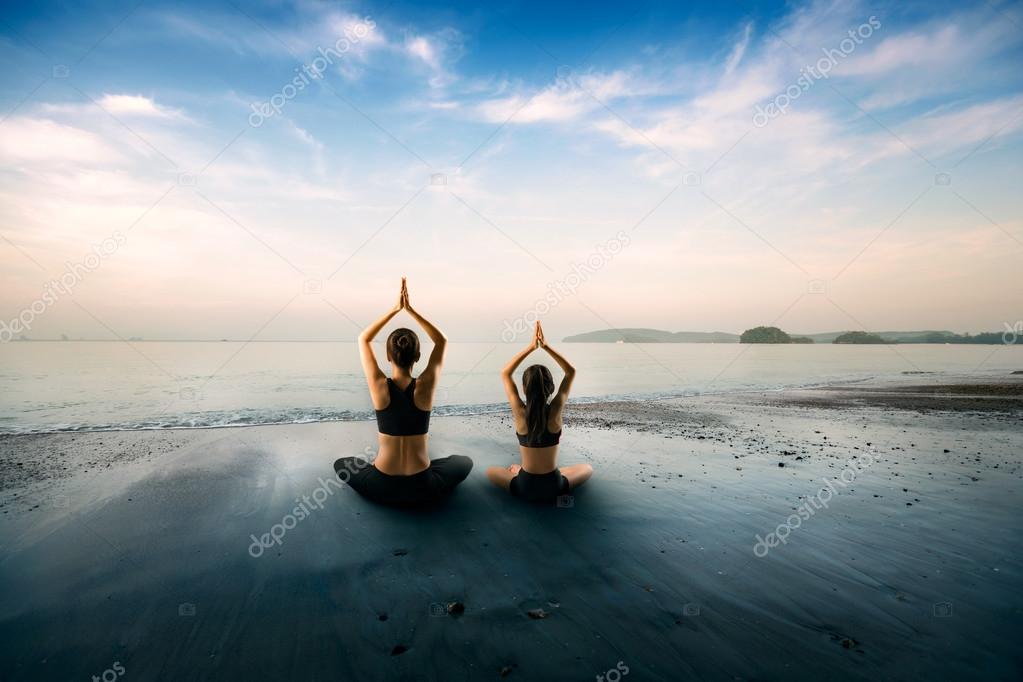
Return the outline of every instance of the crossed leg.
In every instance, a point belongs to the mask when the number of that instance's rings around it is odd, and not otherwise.
[[[519,464],[513,464],[507,467],[492,466],[487,469],[487,477],[492,483],[505,489],[509,489],[511,481],[518,473],[521,468]]]
[[[469,457],[458,455],[452,455],[447,457],[431,460],[429,469],[440,478],[445,493],[449,493],[468,476],[473,467],[473,462]]]
[[[589,464],[577,464],[561,467],[560,470],[563,477],[569,481],[570,490],[580,486],[588,480],[593,475],[593,467]]]

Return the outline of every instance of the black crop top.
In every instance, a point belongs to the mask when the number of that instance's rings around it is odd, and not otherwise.
[[[387,382],[390,398],[389,404],[386,409],[376,411],[379,432],[386,435],[403,436],[426,434],[429,430],[430,412],[419,409],[414,403],[414,393],[417,379],[413,379],[404,392],[388,377]]]
[[[559,444],[562,431],[560,430],[555,433],[550,432],[548,427],[545,425],[543,433],[538,441],[530,442],[528,434],[520,434],[516,433],[519,443],[522,447],[535,448],[550,447]]]

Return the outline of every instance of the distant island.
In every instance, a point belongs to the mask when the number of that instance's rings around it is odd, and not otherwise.
[[[622,328],[599,330],[565,337],[562,341],[572,343],[785,343],[898,344],[1004,344],[1003,334],[999,332],[987,332],[974,335],[932,330],[914,331],[892,331],[870,332],[850,330],[810,334],[789,334],[776,327],[762,326],[746,330],[742,335],[726,332],[675,332],[646,328]]]
[[[793,337],[779,328],[771,326],[760,326],[744,331],[740,337],[740,343],[775,344],[789,344],[793,343],[804,344],[810,344],[815,343],[813,339],[806,337]]]
[[[564,342],[604,343],[737,343],[740,335],[723,332],[671,332],[653,329],[639,328],[622,328],[596,331],[565,337]]]
[[[833,343],[862,344],[1001,344],[1006,343],[1003,334],[998,332],[982,333],[975,335],[965,334],[961,335],[950,332],[884,332],[877,334],[859,331],[846,332],[834,339]]]
[[[832,343],[839,344],[884,344],[891,343],[878,335],[860,331],[854,331],[845,333],[836,338]]]

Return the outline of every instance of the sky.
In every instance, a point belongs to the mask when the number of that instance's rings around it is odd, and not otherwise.
[[[26,3],[0,13],[0,331],[16,329],[33,338],[348,340],[396,301],[401,277],[407,276],[412,304],[457,341],[525,340],[522,330],[539,317],[549,338],[613,327],[739,332],[762,323],[801,333],[848,329],[999,331],[1023,318],[1023,195],[1023,6],[1019,2],[603,3],[402,3],[165,3],[147,0],[127,3]]]

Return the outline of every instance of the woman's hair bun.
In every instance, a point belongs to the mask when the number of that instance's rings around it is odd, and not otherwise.
[[[390,334],[387,341],[387,349],[388,359],[400,367],[408,369],[420,358],[420,345],[418,337],[413,330],[405,328],[398,328]]]

